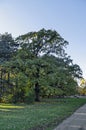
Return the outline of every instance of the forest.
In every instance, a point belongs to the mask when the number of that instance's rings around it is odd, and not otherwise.
[[[66,51],[66,47],[70,44],[65,39],[61,37],[59,33],[56,31],[51,29],[47,30],[43,28],[42,30],[26,33],[28,34],[21,35],[15,38],[12,37],[12,35],[8,33],[0,34],[0,102],[9,103],[16,103],[18,102],[31,103],[35,101],[41,101],[41,99],[46,98],[58,98],[77,94],[78,90],[77,89],[78,85],[77,80],[82,78],[82,71],[79,65],[73,63],[73,61]]]

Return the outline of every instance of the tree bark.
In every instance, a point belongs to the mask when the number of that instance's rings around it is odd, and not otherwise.
[[[8,72],[8,81],[7,79],[8,85],[8,89],[10,86],[10,72]]]
[[[39,83],[37,82],[35,85],[35,101],[39,102],[40,100],[40,94],[39,96],[40,91],[39,87]]]

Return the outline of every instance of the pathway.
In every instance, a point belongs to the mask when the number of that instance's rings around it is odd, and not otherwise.
[[[86,103],[85,105],[81,107],[77,110],[76,111],[74,114],[65,120],[59,125],[57,126],[58,127],[53,130],[86,130]]]

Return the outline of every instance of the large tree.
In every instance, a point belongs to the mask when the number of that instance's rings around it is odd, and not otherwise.
[[[44,55],[55,55],[55,56],[60,58],[65,57],[66,53],[65,52],[65,48],[68,44],[68,42],[63,39],[54,29],[54,31],[52,30],[47,30],[43,29],[37,32],[31,32],[24,35],[18,37],[16,40],[20,46],[20,47],[23,51],[27,51],[29,56],[29,61],[34,61],[31,63],[34,63],[35,69],[36,70],[35,77],[36,79],[34,83],[35,83],[34,85],[35,87],[36,101],[40,101],[39,100],[40,84],[39,83],[40,70],[41,68],[45,68],[47,66],[42,64],[44,63],[40,62],[39,62],[38,58],[43,56]]]
[[[73,64],[73,62],[70,57],[66,54],[65,49],[65,48],[68,44],[68,42],[63,39],[55,30],[47,30],[43,29],[37,32],[30,32],[24,35],[17,37],[15,41],[13,39],[11,35],[5,34],[5,38],[1,38],[1,44],[0,42],[2,52],[0,50],[2,62],[1,60],[1,63],[3,63],[1,67],[1,82],[0,80],[1,86],[5,86],[6,90],[8,87],[9,92],[12,92],[13,89],[13,93],[15,97],[19,96],[16,99],[16,102],[18,98],[24,101],[26,91],[28,91],[28,83],[29,81],[29,86],[35,90],[35,99],[36,101],[40,101],[40,94],[46,95],[41,92],[45,92],[47,95],[51,93],[55,93],[55,95],[65,94],[69,93],[70,95],[70,90],[72,94],[76,91],[74,90],[77,85],[76,80],[76,78],[81,78],[82,74],[82,72],[80,68],[77,64]],[[9,89],[11,85],[14,88]],[[5,81],[6,81],[5,85],[3,84],[4,82]],[[39,91],[42,90],[43,88],[43,91]],[[19,44],[19,49],[18,47]]]

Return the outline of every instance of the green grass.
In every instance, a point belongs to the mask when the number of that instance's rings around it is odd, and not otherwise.
[[[70,115],[79,107],[85,103],[86,103],[86,99],[51,99],[43,101],[40,103],[36,103],[32,105],[20,105],[4,104],[0,104],[0,130],[53,130],[54,127],[59,124],[62,120]]]

